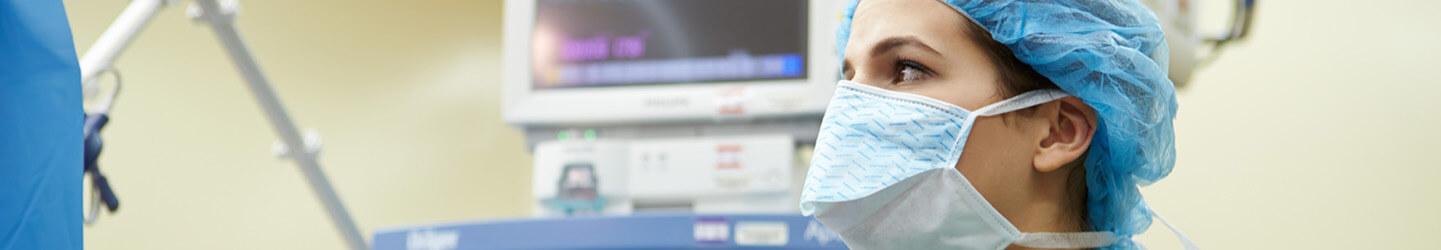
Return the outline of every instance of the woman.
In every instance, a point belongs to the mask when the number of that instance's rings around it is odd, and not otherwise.
[[[1156,17],[1134,0],[1072,1],[867,0],[850,3],[838,37],[844,74],[824,118],[802,197],[801,210],[834,231],[853,249],[1137,248],[1129,238],[1149,227],[1151,215],[1137,189],[1167,175],[1175,162],[1172,121],[1176,107],[1172,84],[1166,77],[1166,46]]]

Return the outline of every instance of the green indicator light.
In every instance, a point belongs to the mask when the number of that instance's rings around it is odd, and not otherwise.
[[[591,141],[595,140],[597,136],[596,131],[595,129],[588,129],[584,131],[584,135],[583,136],[585,140]]]
[[[557,133],[557,140],[561,140],[562,141],[570,139],[570,135],[569,131],[561,131]]]

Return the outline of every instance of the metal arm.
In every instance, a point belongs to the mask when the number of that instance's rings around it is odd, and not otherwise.
[[[108,69],[119,55],[134,39],[141,30],[152,20],[156,13],[169,2],[163,0],[133,0],[127,7],[87,51],[81,59],[82,82],[88,83],[102,71]]]
[[[1232,42],[1243,40],[1249,35],[1254,18],[1255,8],[1255,0],[1234,0],[1233,12],[1228,28],[1225,33],[1205,39],[1212,45],[1209,52],[1199,58],[1200,65],[1206,65],[1215,60],[1223,49]]]
[[[317,159],[318,144],[307,144],[288,114],[279,98],[233,25],[233,19],[235,10],[233,1],[222,3],[215,0],[195,0],[197,8],[192,11],[193,16],[208,23],[226,49],[233,62],[245,80],[250,91],[265,113],[271,125],[287,149],[285,155],[299,166],[315,194],[327,209],[330,219],[345,241],[350,249],[368,249],[363,237],[323,171]],[[109,68],[118,55],[138,34],[141,29],[146,26],[158,10],[171,2],[164,0],[134,0],[82,58],[82,80],[89,83],[100,72]]]

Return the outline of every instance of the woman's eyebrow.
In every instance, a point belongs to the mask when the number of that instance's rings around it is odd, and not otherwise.
[[[913,36],[902,36],[898,37],[889,37],[877,43],[871,50],[871,56],[878,56],[887,52],[903,47],[911,46],[912,47],[917,47],[926,52],[939,56],[941,53],[922,42]]]

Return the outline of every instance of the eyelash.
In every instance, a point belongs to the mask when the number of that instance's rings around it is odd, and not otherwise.
[[[896,82],[906,82],[923,80],[931,76],[931,71],[925,66],[915,61],[902,59],[896,62]],[[912,78],[907,78],[906,70],[915,70],[914,74],[919,74],[919,76]]]

